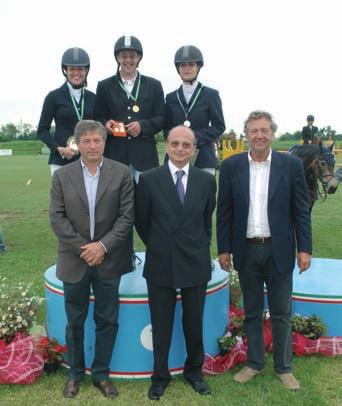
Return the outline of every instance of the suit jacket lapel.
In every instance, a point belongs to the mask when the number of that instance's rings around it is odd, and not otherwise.
[[[80,161],[76,161],[73,165],[73,169],[70,173],[70,177],[72,185],[79,195],[84,204],[89,208],[87,195],[86,192],[84,181],[82,168],[81,163]]]
[[[236,169],[236,178],[241,189],[242,194],[247,204],[249,205],[250,198],[249,194],[250,184],[250,177],[249,168],[248,153],[244,153],[241,157],[235,169]]]
[[[187,104],[186,100],[184,96],[183,88],[181,85],[180,88],[179,87],[178,92],[179,98],[182,104],[184,109],[186,109],[187,105]],[[176,95],[177,101],[178,103],[178,99]]]
[[[122,89],[119,83],[120,81],[122,84],[120,74],[118,73],[114,76],[113,77],[113,86],[114,90],[111,94],[113,98],[117,98],[119,96],[126,104],[128,101],[127,93]]]
[[[272,152],[271,164],[269,181],[268,198],[268,202],[271,199],[278,185],[283,174],[283,167],[282,163],[277,154],[277,153]]]
[[[184,202],[184,206],[183,207],[191,206],[192,202],[196,199],[196,186],[195,188],[196,180],[196,174],[193,170],[193,169],[190,164],[186,191],[185,196]]]
[[[161,192],[165,195],[167,199],[174,208],[178,211],[182,210],[183,206],[179,198],[176,187],[172,178],[172,176],[168,166],[168,164],[163,164],[165,165],[161,167],[161,172],[159,173],[159,177],[158,181]],[[185,198],[186,200],[186,195]]]
[[[106,190],[106,189],[112,180],[113,182],[112,176],[112,172],[108,169],[108,164],[105,158],[104,157],[102,167],[100,171],[100,174],[97,188],[95,206],[96,206]]]

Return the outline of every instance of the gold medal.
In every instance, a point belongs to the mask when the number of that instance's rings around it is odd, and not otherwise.
[[[133,112],[137,113],[141,110],[140,109],[138,105],[134,105],[132,108]]]
[[[184,122],[184,126],[189,127],[191,126],[191,122],[189,120],[185,120]]]

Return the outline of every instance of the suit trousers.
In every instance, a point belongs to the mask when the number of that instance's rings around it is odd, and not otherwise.
[[[98,274],[96,267],[89,267],[81,281],[74,283],[63,282],[64,291],[65,309],[67,317],[66,337],[66,341],[68,349],[67,357],[70,368],[69,373],[69,379],[81,380],[85,373],[84,344],[84,324],[88,314],[90,294],[91,287],[95,297],[94,308],[94,319],[96,328],[95,335],[95,355],[91,366],[92,378],[95,382],[100,382],[104,380],[108,380],[109,372],[109,366],[118,329],[119,293],[120,278],[101,279]]]
[[[169,287],[159,286],[147,281],[150,311],[151,313],[154,361],[154,370],[151,378],[153,383],[159,385],[166,386],[172,378],[168,369],[168,359],[171,340],[176,302],[177,290]],[[183,374],[186,379],[193,382],[202,379],[202,367],[204,360],[203,331],[203,315],[207,283],[201,284],[203,285],[180,289],[182,298],[182,323],[185,340],[187,355],[184,366]]]
[[[275,264],[272,253],[272,240],[268,240],[264,244],[256,245],[251,242],[247,242],[243,261],[238,273],[243,296],[243,300],[245,313],[245,327],[248,343],[247,366],[260,371],[264,366],[263,316],[264,308],[264,284],[266,284],[268,302],[271,319],[273,342],[273,352],[274,368],[276,372],[280,374],[291,372],[292,352],[292,333],[291,324],[292,302],[292,272],[284,273],[279,273]]]

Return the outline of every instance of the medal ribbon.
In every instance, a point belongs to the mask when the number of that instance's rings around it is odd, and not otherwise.
[[[203,87],[203,85],[201,85],[201,86],[197,92],[193,101],[190,107],[185,109],[182,102],[181,102],[178,91],[176,92],[178,101],[184,112],[186,120],[188,120],[188,116],[193,108],[198,98]]]
[[[140,87],[140,75],[138,71],[138,83],[136,91],[134,96],[128,89],[127,91],[126,87],[123,84],[119,78],[118,80],[119,84],[122,89],[126,92],[128,100],[129,99],[131,98],[134,102],[138,102],[137,101],[139,95]]]
[[[83,119],[84,107],[84,87],[82,88],[81,103],[81,112],[79,112],[79,110],[77,106],[76,101],[69,87],[68,85],[68,87],[69,91],[74,109],[78,118],[78,122],[79,121]]]

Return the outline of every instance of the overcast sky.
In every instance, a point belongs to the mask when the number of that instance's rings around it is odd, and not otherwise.
[[[285,1],[269,0],[215,0],[127,1],[17,0],[0,0],[0,51],[1,59],[0,92],[0,124],[22,121],[37,126],[43,101],[48,92],[60,86],[64,80],[60,66],[62,54],[68,48],[75,46],[83,47],[90,54],[91,64],[88,83],[89,90],[95,91],[97,82],[113,74],[116,69],[113,53],[113,45],[117,38],[125,34],[135,35],[141,40],[145,54],[140,65],[140,73],[160,79],[166,94],[179,86],[180,82],[173,64],[174,53],[181,45],[192,44],[198,46],[204,55],[204,65],[199,77],[201,82],[220,91],[227,128],[242,132],[243,121],[253,109],[263,109],[271,112],[279,126],[278,134],[299,129],[304,125],[307,114],[314,114],[318,127],[330,125],[342,134],[342,14],[339,0],[289,0]]]

